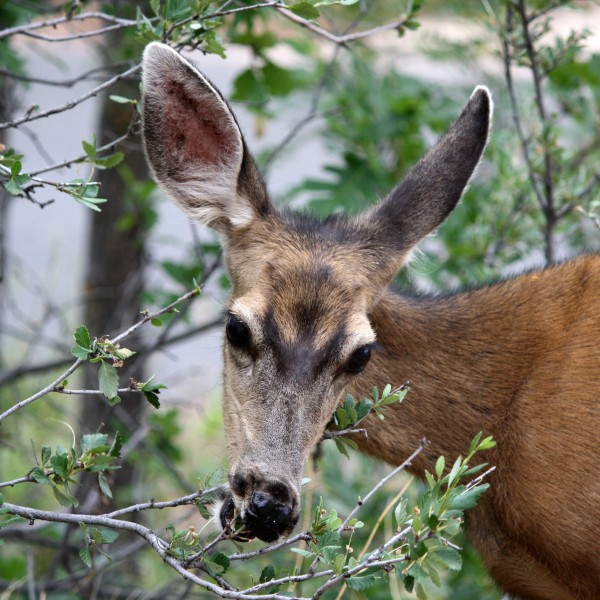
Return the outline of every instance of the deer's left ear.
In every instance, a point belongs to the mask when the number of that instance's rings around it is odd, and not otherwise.
[[[366,228],[369,237],[379,249],[382,272],[379,277],[387,284],[401,267],[411,249],[423,238],[439,226],[455,207],[459,201],[480,159],[488,140],[493,109],[493,104],[489,89],[478,85],[456,121],[441,139],[413,168],[388,197],[358,219],[360,226]]]
[[[237,229],[249,226],[254,219],[265,215],[272,210],[265,188],[253,159],[248,151],[233,113],[219,92],[195,67],[167,45],[152,42],[145,49],[143,60],[143,105],[144,139],[148,158],[157,179],[174,202],[189,215],[226,235],[230,235]]]

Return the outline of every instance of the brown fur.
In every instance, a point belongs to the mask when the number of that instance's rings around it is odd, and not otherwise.
[[[367,395],[374,385],[411,383],[411,391],[401,405],[390,408],[385,421],[368,421],[369,436],[355,438],[364,451],[395,465],[404,460],[424,436],[432,444],[410,467],[419,476],[442,454],[451,459],[464,452],[477,432],[495,436],[498,446],[484,458],[497,466],[489,490],[468,517],[468,533],[497,582],[508,592],[530,600],[592,599],[600,597],[600,484],[595,472],[599,461],[600,363],[600,257],[589,256],[477,290],[439,298],[412,298],[393,294],[386,287],[416,243],[439,225],[455,206],[486,145],[491,115],[491,100],[487,90],[477,89],[456,122],[389,197],[355,220],[335,217],[324,221],[279,212],[272,206],[231,111],[216,90],[195,68],[162,44],[150,44],[144,55],[144,116],[147,153],[157,178],[182,209],[218,230],[223,237],[226,264],[233,283],[228,317],[244,329],[243,343],[227,340],[224,346],[224,416],[230,463],[231,501],[263,540],[290,533],[299,515],[301,469],[343,394]],[[376,340],[372,359],[360,376],[349,371],[352,356]]]

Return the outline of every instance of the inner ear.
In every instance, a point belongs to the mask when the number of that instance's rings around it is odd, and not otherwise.
[[[164,125],[170,129],[169,135],[164,136],[165,149],[177,164],[171,165],[172,170],[181,172],[199,165],[218,167],[238,171],[241,164],[241,137],[236,123],[231,121],[214,95],[208,94],[203,87],[191,86],[189,81],[183,81],[174,73],[170,73],[163,84],[165,97],[162,108],[166,117]]]
[[[263,216],[271,210],[264,185],[253,160],[245,145],[240,129],[230,108],[217,89],[190,63],[165,44],[152,43],[145,49],[143,64],[143,106],[144,138],[147,156],[157,179],[173,201],[190,216],[228,235],[237,228],[248,226],[254,218]]]

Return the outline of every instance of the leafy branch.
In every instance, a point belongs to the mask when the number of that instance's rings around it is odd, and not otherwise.
[[[79,524],[85,538],[79,556],[88,567],[92,565],[95,550],[106,556],[106,552],[99,546],[115,542],[119,531],[132,533],[140,537],[172,568],[188,581],[220,597],[242,600],[251,598],[281,600],[292,597],[301,600],[317,600],[330,588],[344,584],[354,591],[364,591],[392,571],[401,577],[407,591],[414,590],[419,598],[426,598],[428,585],[441,585],[440,571],[447,569],[459,570],[462,563],[456,547],[449,541],[459,530],[465,510],[472,508],[489,485],[482,481],[493,469],[481,473],[485,465],[470,467],[469,463],[477,453],[493,447],[494,441],[479,434],[472,442],[464,459],[459,456],[447,474],[444,458],[437,459],[435,474],[426,473],[428,488],[410,509],[406,498],[402,498],[394,510],[397,530],[374,550],[357,559],[352,554],[352,535],[364,524],[353,516],[376,491],[408,465],[425,448],[424,443],[401,465],[379,481],[344,521],[335,510],[327,510],[321,501],[316,508],[309,530],[256,551],[228,554],[215,548],[236,533],[211,535],[192,526],[179,530],[172,526],[166,528],[169,539],[162,538],[146,526],[120,519],[123,515],[144,510],[172,508],[191,504],[200,507],[223,494],[221,485],[170,501],[141,503],[102,515],[73,514],[42,511],[5,502],[0,506],[0,513],[9,517],[0,523],[0,528],[13,526],[17,517],[33,520]],[[225,578],[235,561],[247,561],[269,553],[291,547],[292,552],[311,559],[312,563],[307,571],[278,575],[273,565],[265,566],[259,578],[248,587],[241,589],[230,584]],[[310,596],[297,596],[281,589],[302,582],[324,580]],[[90,457],[110,453],[106,445],[95,445],[106,440],[93,434],[81,446]],[[193,573],[194,569],[200,570],[215,583]]]

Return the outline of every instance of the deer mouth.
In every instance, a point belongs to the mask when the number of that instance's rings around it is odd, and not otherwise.
[[[293,529],[298,519],[291,506],[275,501],[267,493],[254,492],[249,503],[242,511],[238,511],[232,494],[227,495],[220,509],[219,517],[223,530],[236,541],[249,541],[255,538],[267,543],[275,542],[280,538],[288,535]]]

